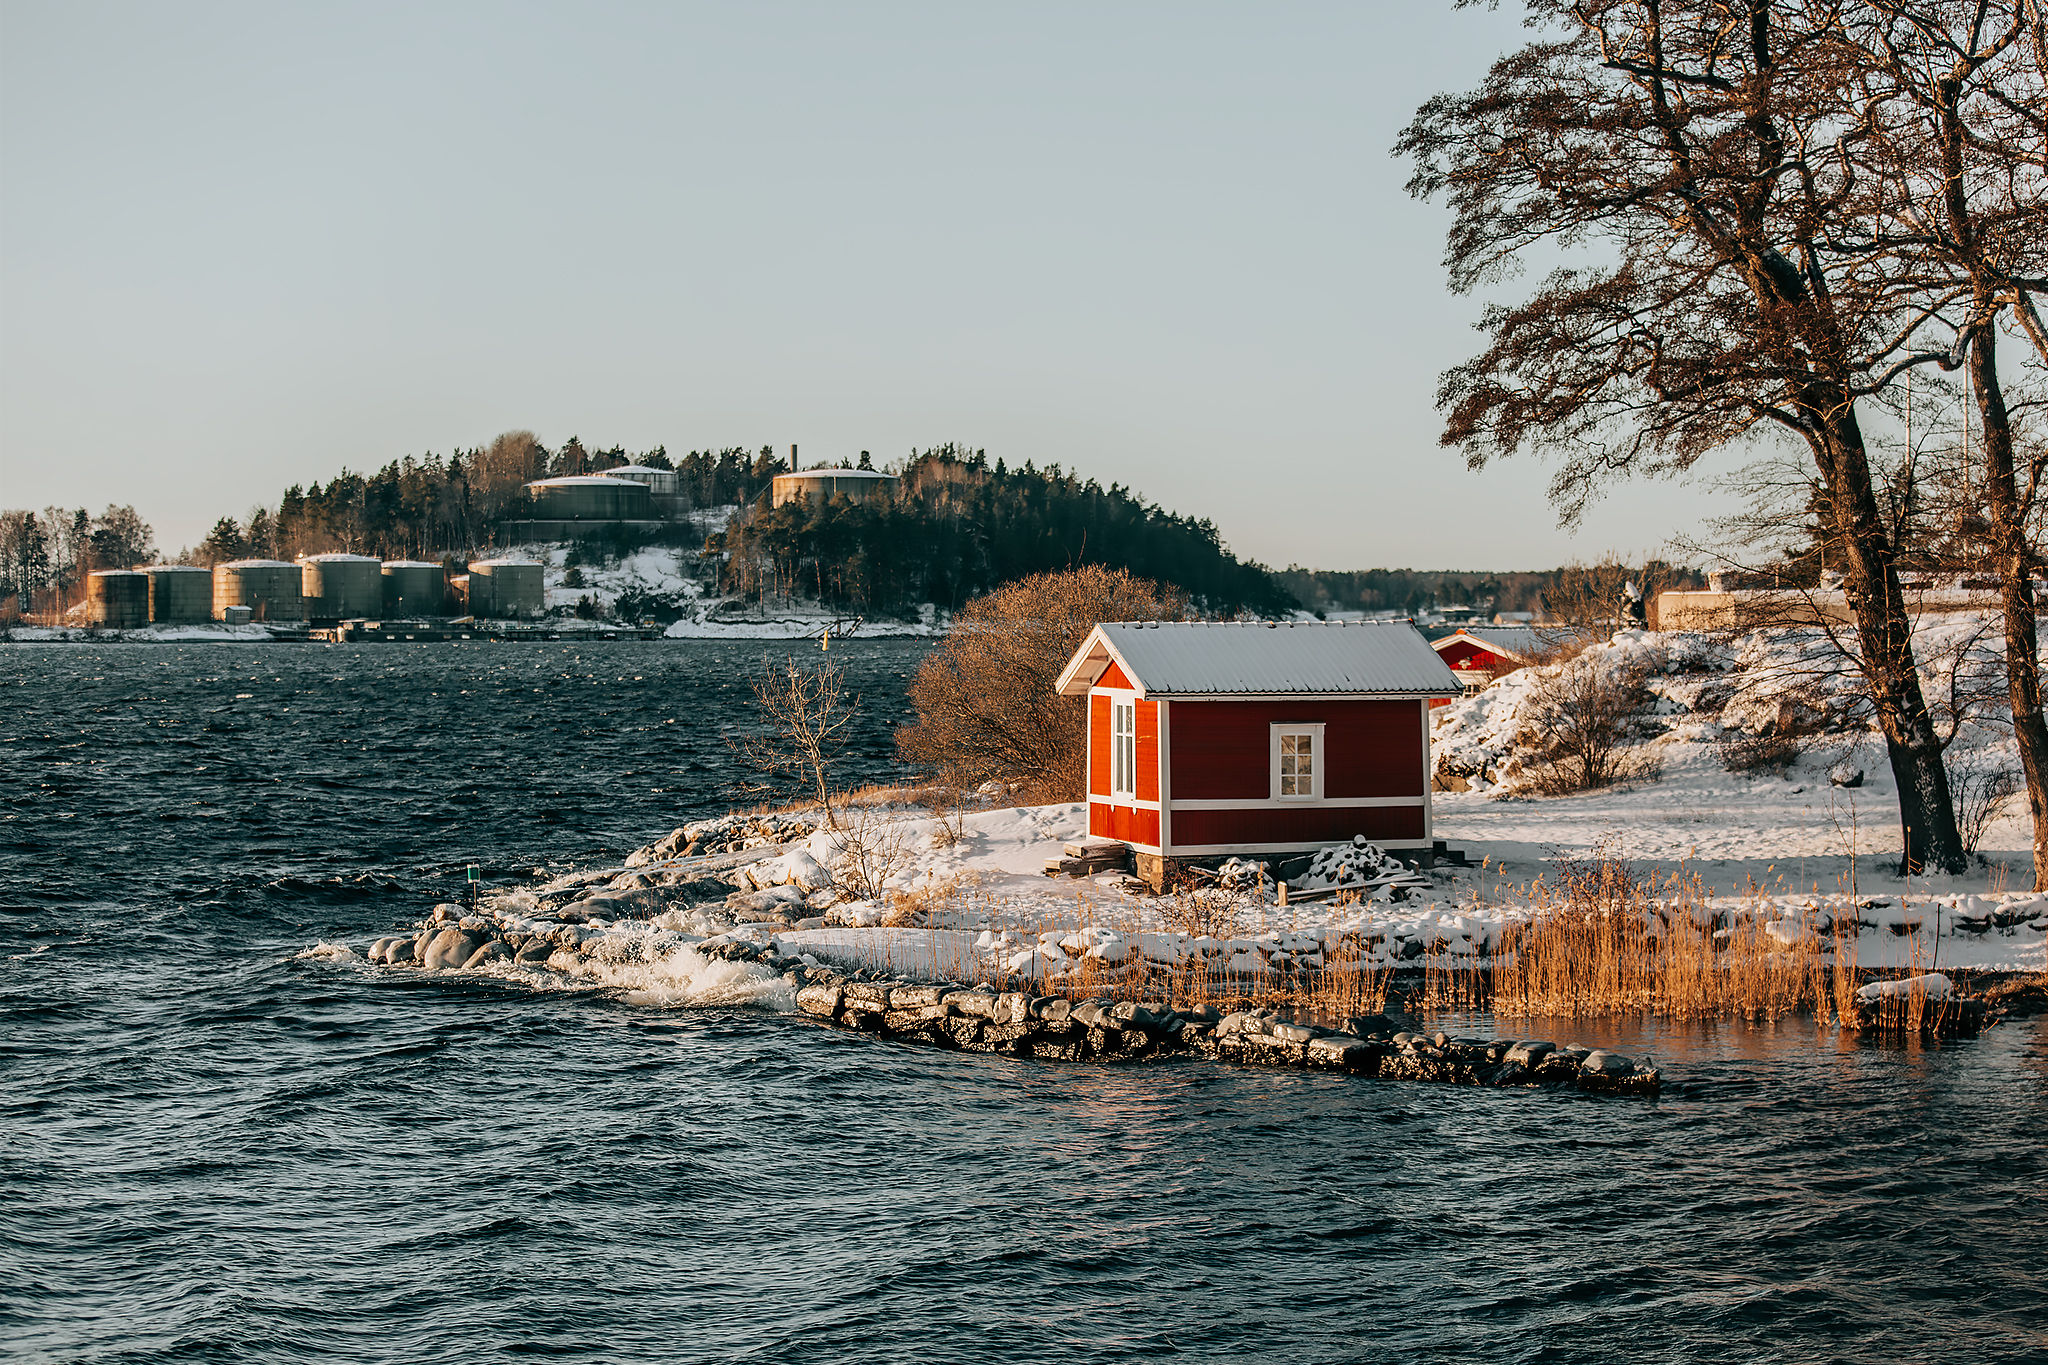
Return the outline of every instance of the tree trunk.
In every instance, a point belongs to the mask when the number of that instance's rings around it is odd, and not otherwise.
[[[1845,557],[1845,585],[1855,619],[1864,673],[1887,748],[1898,792],[1902,838],[1901,872],[1911,874],[1931,868],[1959,874],[1966,865],[1940,742],[1925,702],[1911,640],[1911,624],[1896,571],[1894,550],[1877,504],[1860,427],[1846,394],[1837,402],[1813,395],[1807,406],[1823,436],[1812,444],[1827,486]]]
[[[1960,91],[1974,65],[1966,59],[1935,85],[1945,210],[1961,262],[1969,272],[1973,291],[1972,317],[1978,328],[1968,351],[1968,377],[1979,416],[1994,564],[1999,574],[2006,666],[2013,729],[2023,768],[2033,835],[2034,890],[2048,889],[2048,773],[2048,720],[2043,717],[2035,599],[2032,586],[2033,553],[2026,525],[2032,497],[2021,495],[2015,472],[2012,428],[1997,369],[1996,330],[1999,280],[1994,279],[1976,231],[1975,214],[1964,187],[1963,149],[1966,132],[1960,109]]]
[[[2034,890],[2048,889],[2048,762],[2048,718],[2044,718],[2039,664],[2036,604],[2032,585],[2033,555],[2025,524],[2025,510],[2015,475],[2011,426],[1996,367],[1995,328],[1988,318],[1971,345],[1968,374],[1979,411],[1995,564],[1999,574],[2007,676],[2013,728],[2024,771],[2033,838]]]

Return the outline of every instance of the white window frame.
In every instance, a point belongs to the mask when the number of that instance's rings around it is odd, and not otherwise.
[[[1325,738],[1326,724],[1322,722],[1282,723],[1271,723],[1269,741],[1270,769],[1269,797],[1275,801],[1294,802],[1311,802],[1323,800],[1328,754]],[[1282,795],[1281,764],[1282,738],[1288,736],[1307,736],[1311,738],[1310,792]]]
[[[1111,694],[1111,769],[1110,794],[1112,798],[1136,802],[1136,696]]]

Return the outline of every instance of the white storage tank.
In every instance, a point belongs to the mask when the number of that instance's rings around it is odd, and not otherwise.
[[[534,560],[494,559],[469,564],[469,612],[479,618],[531,618],[541,615],[544,607],[543,566]]]
[[[382,565],[382,612],[389,616],[439,616],[445,613],[445,575],[441,565],[432,561],[385,561]]]
[[[203,567],[186,565],[152,565],[141,571],[148,576],[148,612],[150,622],[161,624],[185,624],[205,622],[214,619],[212,593],[213,581],[211,573]]]
[[[130,570],[99,570],[89,574],[87,589],[87,620],[90,625],[112,628],[132,628],[148,625],[149,577],[146,573]]]
[[[213,612],[215,619],[227,620],[226,612],[229,607],[247,607],[252,621],[301,621],[305,619],[303,596],[303,575],[300,565],[276,560],[252,559],[216,564],[213,571]]]
[[[604,470],[599,477],[628,480],[646,485],[653,496],[658,499],[675,497],[679,491],[679,474],[675,471],[640,465],[627,465]]]

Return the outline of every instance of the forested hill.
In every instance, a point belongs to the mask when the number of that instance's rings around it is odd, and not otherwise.
[[[828,603],[854,607],[930,602],[950,609],[1001,584],[1036,573],[1096,563],[1181,588],[1204,612],[1280,615],[1296,605],[1264,566],[1240,560],[1225,547],[1213,522],[1171,513],[1115,483],[1107,487],[1055,465],[1040,469],[1028,462],[1015,469],[950,445],[914,454],[903,466],[894,496],[857,504],[836,500],[823,506],[794,502],[772,508],[757,504],[743,510],[713,545],[727,552],[728,589],[749,596],[772,593],[787,582]]]
[[[575,437],[552,451],[527,432],[514,432],[476,449],[394,461],[370,475],[343,471],[328,483],[287,489],[276,507],[256,507],[243,518],[223,517],[189,558],[202,564],[244,557],[280,557],[339,550],[397,558],[457,557],[507,546],[526,509],[521,492],[526,481],[639,464],[678,471],[681,503],[700,509],[731,509],[729,524],[706,540],[704,520],[681,520],[661,535],[604,535],[595,550],[615,554],[637,540],[661,541],[705,555],[699,569],[727,592],[747,598],[799,596],[862,612],[904,612],[928,602],[948,609],[1022,575],[1092,563],[1123,569],[1185,591],[1200,610],[1220,614],[1274,614],[1293,609],[1293,599],[1263,566],[1234,557],[1211,521],[1171,513],[1119,484],[1106,486],[1056,466],[1015,466],[951,445],[911,454],[893,496],[865,503],[768,505],[772,478],[789,467],[770,447],[694,451],[675,459],[665,451],[589,450]]]

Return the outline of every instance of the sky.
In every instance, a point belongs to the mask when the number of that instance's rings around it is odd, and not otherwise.
[[[1437,443],[1436,378],[1481,348],[1472,324],[1489,296],[1449,293],[1440,264],[1447,213],[1409,199],[1392,143],[1423,99],[1475,85],[1493,59],[1527,40],[1511,5],[1499,13],[1422,3],[642,4],[29,4],[0,0],[0,507],[135,505],[170,552],[295,484],[485,442],[506,429],[636,451],[798,445],[805,464],[959,442],[1011,463],[1057,464],[1214,523],[1235,552],[1275,566],[1511,569],[1656,552],[1721,505],[1699,484],[1619,483],[1570,534],[1545,501],[1549,468],[1526,456],[1474,473]]]

